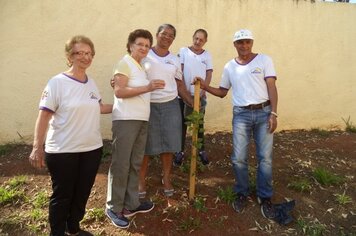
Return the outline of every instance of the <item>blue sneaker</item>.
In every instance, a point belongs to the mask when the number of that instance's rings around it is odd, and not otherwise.
[[[107,216],[112,222],[115,226],[119,228],[124,229],[128,228],[130,224],[130,221],[121,213],[116,213],[109,209],[106,209],[105,212]]]
[[[184,152],[182,151],[178,152],[177,151],[174,155],[173,165],[176,166],[181,166],[184,159]]]
[[[247,204],[247,197],[243,195],[237,195],[236,199],[235,200],[232,204],[232,205],[233,208],[236,212],[241,213],[243,212]]]
[[[200,151],[199,153],[200,161],[201,161],[203,165],[208,165],[209,163],[208,157],[206,152],[204,151]]]
[[[270,199],[271,198],[262,198],[258,197],[257,199],[259,204],[260,204],[261,208],[261,212],[264,217],[268,219],[274,219],[276,217],[276,213],[275,208]]]
[[[125,208],[123,210],[123,216],[126,217],[131,217],[137,214],[138,213],[146,213],[150,211],[154,208],[154,204],[152,202],[148,201],[146,202],[142,202],[137,208],[133,210],[129,210]]]

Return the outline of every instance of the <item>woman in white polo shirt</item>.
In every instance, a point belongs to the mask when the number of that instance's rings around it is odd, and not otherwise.
[[[125,228],[129,227],[130,222],[128,218],[138,213],[143,213],[151,211],[154,207],[153,203],[149,201],[140,203],[138,193],[139,171],[144,153],[146,143],[148,122],[150,113],[150,92],[155,90],[164,88],[165,84],[163,80],[148,80],[145,69],[141,64],[142,59],[146,56],[153,42],[153,37],[149,31],[141,29],[137,29],[129,34],[127,46],[127,50],[129,54],[123,57],[114,68],[114,90],[115,94],[114,101],[112,130],[113,134],[112,143],[113,150],[111,164],[108,177],[108,185],[106,209],[106,213],[114,225],[120,228]]]
[[[49,222],[51,230],[50,236],[63,236],[66,230],[69,235],[79,235],[80,231],[79,223],[84,217],[86,203],[89,197],[101,159],[103,145],[100,130],[100,113],[111,113],[112,104],[101,104],[101,97],[94,81],[86,75],[86,69],[90,66],[95,53],[94,46],[91,40],[84,36],[74,36],[65,44],[65,51],[70,69],[57,75],[50,79],[42,94],[39,114],[36,122],[33,146],[29,159],[32,166],[39,168],[44,167],[45,160],[51,177],[53,191],[49,205]],[[43,146],[46,137],[45,151]]]
[[[149,51],[148,56],[143,60],[147,69],[148,79],[161,79],[165,81],[165,88],[161,90],[156,90],[151,93],[151,112],[149,122],[148,134],[145,155],[140,172],[140,196],[144,199],[146,192],[146,188],[145,179],[148,167],[149,156],[159,155],[162,163],[163,174],[162,181],[165,196],[169,197],[173,195],[174,191],[170,179],[170,175],[173,157],[173,153],[180,151],[181,145],[181,136],[182,130],[180,109],[178,99],[178,93],[187,102],[191,105],[193,100],[186,89],[183,81],[181,67],[177,56],[169,52],[169,48],[173,42],[176,35],[176,31],[173,25],[167,24],[163,24],[158,29],[156,34],[157,44]]]

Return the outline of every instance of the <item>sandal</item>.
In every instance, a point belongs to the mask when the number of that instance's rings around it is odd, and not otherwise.
[[[164,189],[164,191],[163,192],[166,197],[170,197],[173,196],[174,192],[174,191],[173,187],[172,189]],[[164,180],[162,179],[161,181],[164,186]]]

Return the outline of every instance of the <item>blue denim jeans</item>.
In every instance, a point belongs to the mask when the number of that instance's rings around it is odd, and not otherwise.
[[[238,194],[246,196],[249,194],[248,154],[248,148],[251,137],[253,135],[256,147],[257,165],[257,178],[256,182],[257,192],[257,197],[266,198],[272,197],[273,193],[272,182],[272,160],[273,138],[273,134],[270,133],[268,129],[268,122],[271,110],[270,105],[261,109],[253,110],[245,109],[235,106],[233,109],[233,118],[232,122],[233,130],[233,151],[231,159],[234,172],[236,183],[233,190]]]

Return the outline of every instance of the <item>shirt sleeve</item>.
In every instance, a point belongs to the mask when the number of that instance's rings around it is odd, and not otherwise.
[[[230,89],[231,88],[230,73],[229,73],[227,65],[225,65],[223,72],[221,81],[220,83],[220,87],[227,89]]]
[[[211,55],[208,51],[207,53],[207,59],[206,66],[206,70],[213,70],[213,64]]]
[[[181,65],[177,56],[175,62],[176,70],[175,75],[174,77],[179,80],[182,80],[183,75],[182,74]]]
[[[45,88],[42,93],[39,105],[39,109],[42,110],[47,110],[53,112],[54,112],[57,110],[59,102],[58,100],[57,93],[57,84],[52,78],[47,84]]]
[[[179,57],[180,64],[184,64],[185,55],[184,48],[181,48],[178,55]]]
[[[270,78],[272,77],[276,78],[276,74],[274,66],[272,59],[268,56],[265,56],[265,75],[264,79]]]
[[[121,74],[127,76],[129,78],[130,73],[130,69],[126,61],[124,60],[120,60],[115,66],[113,70],[113,76],[115,76],[117,74]]]

